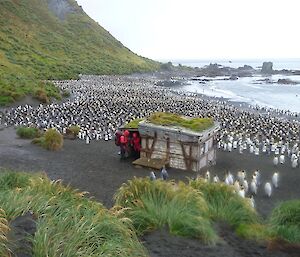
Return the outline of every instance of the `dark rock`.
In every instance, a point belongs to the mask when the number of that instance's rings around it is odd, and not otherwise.
[[[279,84],[294,85],[298,84],[298,82],[288,79],[278,79],[277,83]]]
[[[254,73],[253,71],[238,71],[237,76],[240,77],[252,77]]]
[[[209,77],[224,76],[230,74],[235,69],[228,67],[224,67],[221,65],[216,63],[212,64],[211,62],[211,64],[207,66],[203,66],[205,67],[201,69],[202,75],[209,76]]]
[[[165,87],[169,87],[180,86],[182,85],[182,82],[177,80],[162,80],[164,81],[160,81],[156,83],[156,85]]]
[[[211,79],[204,78],[198,77],[193,77],[195,78],[191,78],[190,80],[197,81],[205,83],[213,80]]]
[[[238,80],[238,77],[235,75],[231,75],[229,78],[229,80]]]
[[[269,78],[265,78],[263,79],[259,79],[255,80],[255,83],[253,84],[263,84],[260,82],[268,83],[266,84],[271,84],[275,82]]]
[[[262,67],[261,72],[265,74],[272,74],[273,72],[273,63],[271,62],[263,62],[263,66]]]
[[[296,75],[300,75],[300,70],[296,70],[291,72],[293,73],[291,74]]]
[[[9,225],[11,229],[8,235],[9,242],[13,243],[12,244],[11,248],[14,257],[29,257],[33,256],[32,253],[32,242],[30,241],[30,237],[33,237],[35,233],[37,228],[36,223],[36,219],[35,215],[29,212],[21,216],[20,216],[15,219],[11,221]]]
[[[253,70],[255,69],[251,66],[249,65],[245,65],[244,64],[243,69],[249,70]]]

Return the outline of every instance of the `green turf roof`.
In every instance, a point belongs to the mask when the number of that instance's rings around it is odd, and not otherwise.
[[[187,129],[197,132],[201,132],[213,126],[214,122],[212,118],[187,118],[182,116],[178,114],[163,112],[156,112],[151,115],[147,120],[149,122],[156,125],[169,126],[181,127]]]

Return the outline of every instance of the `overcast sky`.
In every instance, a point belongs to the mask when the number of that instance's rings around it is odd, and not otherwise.
[[[157,60],[196,59],[230,59],[253,58],[300,58],[300,0],[294,0],[161,0],[77,0],[87,14],[95,20],[126,46],[136,53]]]

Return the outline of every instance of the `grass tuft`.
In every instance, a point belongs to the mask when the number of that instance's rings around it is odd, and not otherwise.
[[[284,202],[275,208],[272,212],[270,219],[270,225],[272,234],[277,237],[281,238],[291,243],[300,243],[300,200],[293,200]]]
[[[151,181],[147,178],[134,178],[121,186],[115,195],[116,204],[128,209],[125,214],[133,221],[133,224],[139,234],[156,229],[162,228],[166,226],[172,234],[177,235],[201,239],[204,243],[213,244],[217,241],[217,237],[207,216],[208,208],[200,192],[182,183],[177,184],[172,181],[167,182],[161,180]]]
[[[29,127],[18,127],[16,131],[17,135],[21,138],[26,139],[33,139],[41,136],[41,130],[40,132],[37,128]]]
[[[0,186],[1,190],[8,190],[18,188],[22,188],[27,187],[30,183],[30,178],[33,176],[26,173],[20,172],[3,171],[1,170],[0,182]]]
[[[72,126],[71,126],[67,129],[66,133],[68,134],[72,134],[75,138],[79,133],[80,131],[80,127],[78,126],[74,125]]]
[[[8,242],[7,235],[10,229],[9,228],[8,222],[6,218],[6,214],[4,210],[2,209],[0,209],[0,255],[3,256],[10,256],[10,251],[8,246]]]
[[[201,179],[195,180],[189,180],[189,185],[193,188],[200,191],[203,195],[203,197],[206,201],[208,206],[210,218],[215,221],[224,221],[235,228],[242,224],[256,224],[259,220],[258,216],[256,212],[250,205],[246,200],[240,197],[234,192],[233,188],[223,183],[208,183]]]
[[[60,133],[60,132],[55,129],[48,129],[41,137],[33,139],[31,143],[36,144],[46,149],[51,151],[55,151],[60,150],[63,146],[63,137]]]
[[[272,239],[272,238],[268,225],[256,223],[252,224],[241,224],[237,227],[236,231],[237,235],[243,238],[250,240],[254,240],[258,242],[268,241]]]
[[[84,197],[85,194],[77,191],[68,186],[64,186],[60,181],[51,181],[44,175],[32,175],[20,173],[14,173],[14,175],[21,178],[14,178],[13,181],[22,181],[26,176],[26,183],[13,183],[14,186],[4,187],[0,187],[0,205],[5,216],[0,218],[4,225],[8,222],[25,213],[32,211],[37,218],[37,230],[33,238],[29,238],[33,243],[33,256],[91,256],[89,257],[103,256],[146,257],[147,255],[143,246],[138,240],[130,222],[120,218],[104,208],[102,204]],[[1,253],[6,250],[6,242],[0,241],[0,250],[1,256],[8,256]],[[8,177],[7,173],[3,172],[0,176],[1,185]],[[0,233],[6,234],[4,230],[1,230],[1,222],[0,224]],[[0,240],[5,238],[0,237]]]

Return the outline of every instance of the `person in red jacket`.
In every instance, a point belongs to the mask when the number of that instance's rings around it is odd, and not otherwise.
[[[134,133],[133,134],[133,140],[132,138],[134,153],[135,151],[135,157],[138,158],[139,156],[141,147],[140,142],[140,138],[136,132]]]

